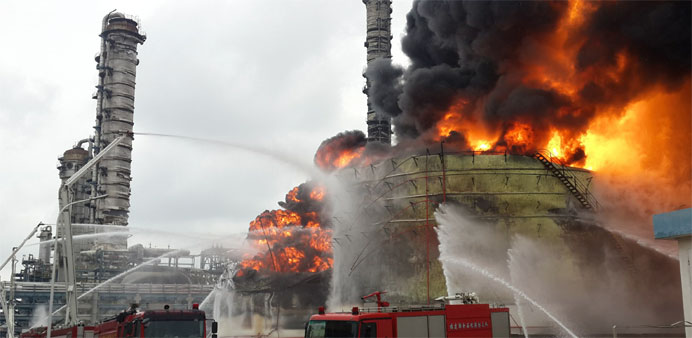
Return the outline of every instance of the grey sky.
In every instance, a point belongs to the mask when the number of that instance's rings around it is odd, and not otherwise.
[[[136,94],[135,131],[178,134],[256,145],[294,158],[309,165],[319,142],[344,130],[365,129],[365,97],[361,92],[364,82],[361,74],[365,65],[365,7],[360,0],[307,1],[277,0],[273,1],[135,1],[101,2],[7,1],[0,3],[0,39],[4,46],[0,58],[0,155],[3,159],[0,169],[0,259],[4,260],[38,222],[54,223],[57,215],[57,157],[79,140],[92,134],[96,104],[90,97],[98,80],[93,57],[98,52],[101,18],[112,9],[138,16],[149,39],[140,47]],[[287,191],[309,178],[308,174],[290,165],[262,156],[215,145],[136,135],[133,154],[133,174],[130,224],[135,228],[187,232],[213,237],[246,231],[249,222],[264,209],[275,209]],[[406,63],[399,44],[411,0],[400,0],[393,2],[393,62]],[[129,241],[160,246],[186,246],[192,241],[190,237],[137,234]],[[34,246],[20,254],[37,253]],[[7,269],[1,275],[6,280]]]

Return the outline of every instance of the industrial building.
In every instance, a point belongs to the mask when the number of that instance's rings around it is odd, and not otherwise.
[[[41,242],[38,256],[31,255],[23,256],[11,282],[3,282],[3,290],[9,290],[10,303],[14,309],[15,334],[30,327],[48,313],[52,269],[55,263],[56,270],[53,309],[59,309],[66,304],[68,269],[72,268],[77,285],[78,306],[76,313],[78,321],[94,322],[115,314],[138,302],[143,309],[157,309],[167,305],[174,309],[190,308],[192,303],[201,303],[208,295],[229,261],[240,258],[222,247],[213,247],[193,256],[188,250],[165,249],[145,247],[140,244],[127,246],[127,227],[130,203],[131,157],[133,146],[134,105],[138,46],[147,39],[139,30],[139,21],[134,17],[112,11],[104,17],[101,32],[101,48],[95,59],[99,80],[92,98],[96,100],[96,116],[93,136],[81,140],[59,157],[58,171],[62,186],[91,160],[116,139],[124,135],[124,139],[102,157],[100,161],[72,185],[70,191],[59,199],[59,208],[70,206],[70,218],[68,222],[40,227],[37,237]],[[65,241],[53,241],[54,237],[63,238],[66,223],[70,226],[73,239],[72,250],[74,266],[70,268],[65,251]],[[140,264],[138,270],[106,284],[102,283]],[[66,315],[63,310],[53,317],[55,323]],[[6,336],[7,325],[0,327],[0,337]],[[110,232],[107,236],[98,236],[103,232]]]
[[[96,99],[96,116],[93,136],[80,141],[72,149],[68,149],[63,156],[58,159],[60,163],[58,168],[62,184],[118,137],[126,134],[125,139],[109,152],[84,176],[75,183],[68,201],[61,198],[58,204],[61,208],[73,201],[87,200],[71,207],[71,223],[98,224],[124,226],[128,224],[131,173],[130,169],[133,135],[136,67],[139,63],[137,56],[137,46],[145,41],[146,37],[140,33],[136,19],[116,12],[105,16],[102,24],[100,53],[95,58],[99,79],[93,99]],[[113,237],[101,241],[97,238],[92,240],[82,241],[72,247],[75,260],[75,272],[80,280],[92,280],[97,282],[109,279],[127,268],[127,244],[126,237]],[[101,231],[98,227],[76,227],[73,236]],[[62,263],[58,272],[57,281],[65,280],[65,267]],[[98,261],[104,266],[94,269],[88,261]],[[97,259],[90,259],[89,255],[98,255]],[[82,148],[82,144],[88,144],[87,150]],[[97,200],[96,196],[106,196]],[[57,235],[61,237],[60,228]]]

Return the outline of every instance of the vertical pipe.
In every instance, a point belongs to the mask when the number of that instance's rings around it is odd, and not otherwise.
[[[10,288],[10,293],[8,310],[9,312],[6,317],[7,321],[6,323],[7,329],[7,333],[9,338],[14,338],[15,334],[15,317],[14,319],[15,311],[15,282],[16,266],[17,260],[15,255],[12,255],[11,267]],[[13,248],[14,252],[17,248]]]
[[[428,178],[428,172],[429,168],[428,165],[428,161],[430,154],[426,148],[427,153],[426,158],[425,178],[426,214],[425,228],[426,248],[426,278],[427,300],[427,304],[430,305],[430,258],[429,249],[430,245],[429,234],[429,201]]]
[[[99,83],[97,87],[97,98],[96,117],[94,131],[93,145],[91,148],[90,154],[92,158],[100,152],[101,132],[101,127],[104,87],[104,76],[101,75],[101,71],[105,70],[106,54],[106,40],[105,35],[102,34],[99,58],[97,69],[99,72]],[[92,184],[91,195],[92,200],[97,196],[98,184],[98,164],[92,168],[91,186]],[[102,21],[102,27],[101,32],[105,31],[111,14],[115,12],[115,8],[105,16]],[[95,223],[96,209],[93,203],[90,208],[89,220],[91,224]]]
[[[49,316],[47,326],[48,325],[46,338],[51,338],[53,309],[54,294],[55,290],[56,273],[58,258],[58,247],[59,243],[57,233],[58,235],[60,225],[60,221],[62,213],[60,213],[56,222],[56,235],[54,236],[55,242],[53,245],[53,261],[51,273],[51,280],[49,297],[48,312]],[[62,233],[64,234],[64,230]]]
[[[67,309],[65,319],[65,324],[70,325],[77,322],[77,304],[74,255],[72,240],[71,218],[72,212],[72,196],[74,195],[70,190],[70,186],[64,185],[61,189],[61,199],[67,202],[66,206],[61,210],[64,242],[62,246],[64,253],[64,263],[66,294],[66,303]]]
[[[441,154],[440,156],[442,169],[443,181],[442,185],[443,197],[443,203],[446,203],[446,173],[444,155],[444,146],[443,148],[444,141],[441,141],[440,146],[441,144]]]

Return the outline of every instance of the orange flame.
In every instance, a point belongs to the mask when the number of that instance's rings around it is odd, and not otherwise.
[[[312,190],[310,194],[310,198],[317,201],[322,201],[322,200],[324,196],[324,188],[321,186],[317,186],[316,188]]]
[[[691,205],[692,186],[691,79],[689,72],[676,77],[675,81],[644,78],[643,70],[662,66],[641,59],[634,49],[622,48],[604,58],[593,64],[579,65],[580,55],[586,47],[605,43],[609,39],[583,34],[592,22],[592,14],[616,3],[572,0],[556,28],[540,35],[531,36],[530,44],[535,53],[513,59],[513,81],[518,81],[523,87],[555,93],[555,99],[563,103],[548,119],[536,112],[534,121],[529,118],[535,112],[522,112],[521,117],[504,116],[505,125],[497,126],[498,119],[488,118],[484,99],[471,100],[467,97],[459,97],[440,117],[433,129],[432,140],[444,141],[452,147],[454,136],[464,141],[458,143],[462,150],[513,152],[529,155],[534,151],[542,151],[569,165],[596,171],[611,182],[619,182],[626,194],[641,194],[648,213],[668,211]],[[593,93],[585,92],[591,88],[596,88]],[[503,133],[492,132],[503,128]]]
[[[333,170],[360,164],[366,160],[364,157],[366,138],[362,132],[358,131],[352,131],[339,134],[322,142],[315,155],[314,161],[322,170]]]
[[[300,199],[297,198],[298,191],[299,193],[298,187],[294,187],[286,196],[286,199],[287,201],[300,202]]]
[[[259,252],[254,256],[246,255],[240,265],[240,269],[236,276],[244,276],[250,269],[261,273],[272,272],[284,273],[289,272],[319,272],[330,268],[332,264],[331,228],[322,226],[320,215],[318,211],[304,211],[307,210],[324,210],[323,200],[325,195],[325,189],[320,185],[306,184],[294,188],[286,194],[286,204],[281,204],[294,210],[280,210],[265,211],[250,222],[250,233],[247,237]]]

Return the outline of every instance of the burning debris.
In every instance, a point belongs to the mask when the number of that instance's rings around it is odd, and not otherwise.
[[[247,239],[256,250],[256,254],[247,254],[237,266],[237,270],[231,271],[233,286],[223,290],[231,301],[227,303],[228,309],[225,320],[230,324],[228,330],[249,335],[266,330],[293,329],[301,329],[309,310],[323,304],[326,300],[329,281],[333,264],[332,237],[331,213],[327,201],[327,192],[323,186],[313,181],[308,181],[290,190],[279,204],[282,209],[264,211],[251,222]]]
[[[284,209],[266,210],[250,223],[248,238],[258,252],[253,258],[248,254],[240,264],[236,276],[241,277],[253,272],[265,274],[271,272],[287,273],[292,272],[318,272],[328,270],[333,265],[332,251],[330,243],[332,230],[329,222],[327,206],[325,202],[325,191],[324,187],[313,182],[306,182],[294,188],[286,194],[285,200],[278,204]]]

